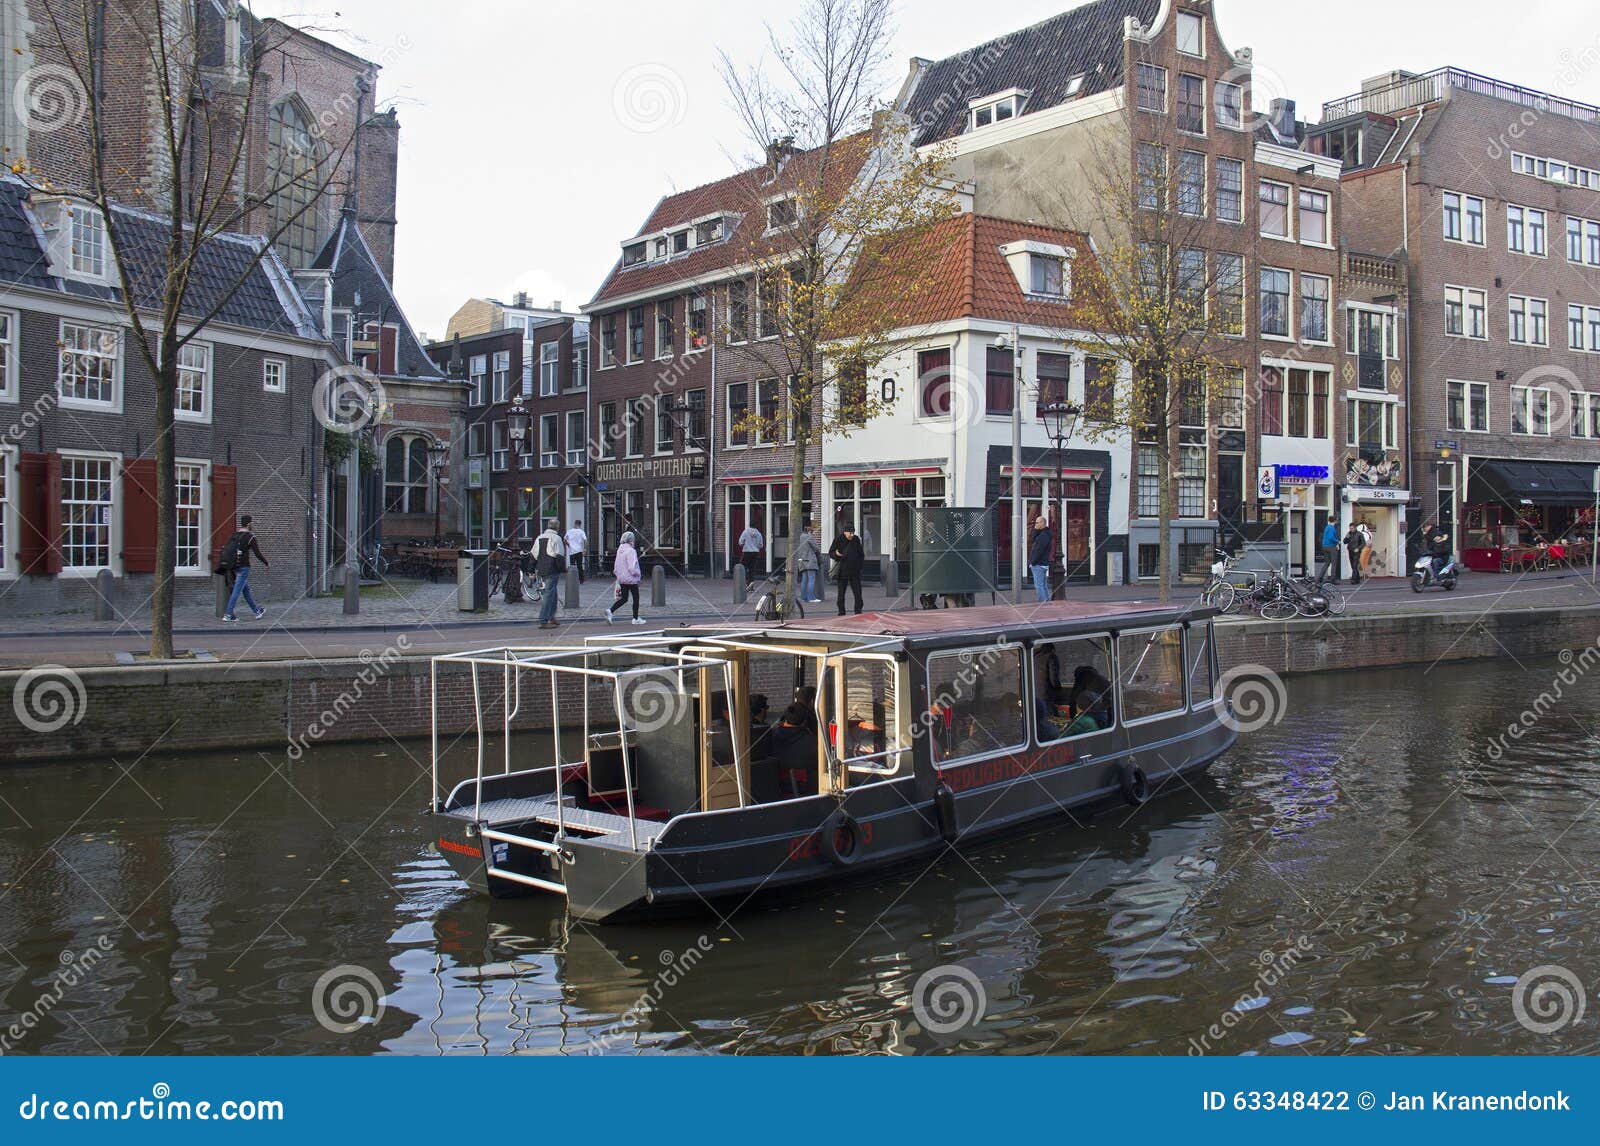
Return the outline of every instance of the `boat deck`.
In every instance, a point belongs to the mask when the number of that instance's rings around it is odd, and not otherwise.
[[[556,801],[550,797],[504,799],[485,802],[477,809],[471,804],[448,810],[442,814],[468,822],[476,821],[492,828],[501,828],[507,825],[534,822],[552,826],[564,824],[567,828],[602,835],[617,835],[631,841],[629,819],[624,816],[576,808],[570,802],[558,809]],[[661,835],[667,825],[651,821],[637,820],[639,845],[646,848]]]

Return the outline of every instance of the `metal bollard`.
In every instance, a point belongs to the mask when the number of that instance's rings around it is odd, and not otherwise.
[[[361,599],[360,595],[359,570],[347,563],[345,573],[343,614],[347,616],[359,615]]]
[[[666,572],[663,566],[658,565],[652,570],[651,591],[651,606],[657,608],[665,607],[667,603],[667,585]]]
[[[734,605],[741,605],[745,603],[748,595],[747,570],[743,564],[735,564],[733,571],[734,594],[733,601]]]
[[[112,595],[114,590],[114,576],[109,569],[102,569],[97,572],[95,579],[95,594],[94,619],[98,621],[109,621],[113,619]]]
[[[218,575],[215,579],[216,584],[215,617],[220,620],[225,614],[228,601],[231,594],[230,578]]]
[[[881,559],[880,574],[881,583],[886,596],[892,600],[899,597],[898,576],[898,563],[893,556],[885,556]]]
[[[581,590],[579,572],[575,567],[569,567],[564,578],[564,607],[568,610],[577,610],[581,608],[580,594]]]

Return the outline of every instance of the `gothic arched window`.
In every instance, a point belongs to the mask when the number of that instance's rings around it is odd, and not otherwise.
[[[275,243],[280,254],[291,268],[300,269],[310,265],[321,248],[321,210],[317,201],[323,188],[323,151],[321,142],[312,131],[308,114],[297,98],[289,97],[274,103],[269,113],[268,162],[268,223],[272,233],[282,232]]]

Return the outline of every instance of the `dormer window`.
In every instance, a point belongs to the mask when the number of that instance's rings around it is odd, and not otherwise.
[[[766,229],[773,231],[794,225],[797,219],[797,208],[795,202],[792,198],[786,198],[769,203],[767,207],[768,224]]]
[[[643,241],[623,247],[623,267],[631,267],[647,262],[647,244]]]
[[[672,236],[672,248],[674,254],[681,254],[689,251],[690,231],[683,231],[677,233]]]
[[[1066,293],[1065,288],[1064,262],[1061,258],[1040,254],[1030,254],[1030,294],[1048,297],[1064,297]]]
[[[668,240],[664,237],[654,240],[654,258],[659,260],[667,257],[668,253]]]
[[[970,130],[976,130],[1013,119],[1022,113],[1026,93],[1019,90],[1012,90],[972,101],[969,105],[970,115]],[[1077,78],[1081,87],[1081,76]]]
[[[1079,73],[1069,78],[1064,94],[1067,97],[1075,97],[1081,92],[1085,79],[1085,74]]]
[[[699,223],[696,228],[696,246],[702,246],[719,241],[724,237],[724,220],[720,217]]]
[[[72,275],[98,279],[105,277],[106,233],[104,220],[98,209],[85,205],[73,204],[68,209],[69,239],[69,265]]]

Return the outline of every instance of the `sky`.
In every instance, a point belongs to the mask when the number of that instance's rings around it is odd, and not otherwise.
[[[501,297],[525,289],[536,306],[560,300],[570,311],[588,300],[660,196],[722,177],[754,154],[727,97],[717,64],[722,51],[743,67],[769,57],[768,27],[786,28],[795,4],[768,0],[609,0],[256,0],[254,11],[309,27],[339,45],[381,63],[378,106],[396,108],[401,122],[396,289],[415,328],[440,338],[451,314],[470,297]],[[1555,94],[1600,104],[1600,7],[1587,0],[1519,0],[1510,19],[1504,0],[1341,0],[1334,5],[1261,0],[1215,0],[1221,34],[1230,48],[1253,47],[1259,89],[1298,100],[1301,118],[1317,120],[1322,102],[1358,91],[1363,78],[1399,68],[1416,72],[1452,65]],[[896,91],[914,55],[940,59],[1073,7],[1072,0],[1011,0],[992,9],[963,0],[900,0],[884,93]]]

